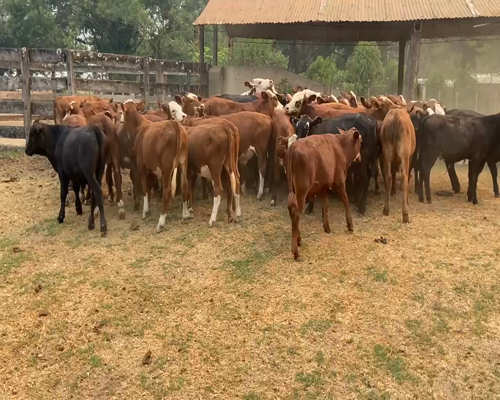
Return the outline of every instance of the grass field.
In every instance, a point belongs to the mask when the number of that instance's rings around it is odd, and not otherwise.
[[[323,233],[319,203],[313,215],[301,217],[302,245],[300,262],[294,262],[290,250],[290,223],[283,192],[278,208],[269,208],[269,198],[257,203],[252,192],[242,201],[243,222],[227,225],[223,199],[215,228],[208,227],[212,201],[197,200],[194,221],[181,223],[181,199],[172,201],[165,232],[156,234],[160,200],[153,199],[151,216],[143,222],[132,210],[132,196],[126,195],[127,220],[119,221],[117,207],[105,207],[109,231],[107,237],[87,230],[88,206],[83,217],[76,216],[73,204],[67,208],[67,220],[60,226],[56,221],[59,203],[58,179],[46,159],[0,152],[0,399],[196,399],[497,399],[500,392],[500,200],[493,197],[489,171],[480,176],[477,207],[466,202],[465,194],[434,198],[433,205],[419,204],[414,193],[410,195],[410,225],[401,224],[401,192],[394,198],[390,217],[382,217],[383,199],[370,193],[366,217],[353,212],[355,234],[346,232],[344,211],[338,199],[331,199],[330,215],[331,235]],[[432,175],[433,191],[450,189],[449,179],[441,166]],[[462,185],[466,189],[467,168],[456,165]],[[386,245],[373,241],[381,236],[389,239]],[[139,221],[139,230],[131,230],[131,220]]]

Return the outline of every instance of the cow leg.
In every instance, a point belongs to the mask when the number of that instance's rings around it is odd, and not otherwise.
[[[93,173],[90,172],[86,177],[89,187],[91,191],[91,207],[88,225],[88,229],[91,230],[95,229],[94,211],[97,205],[100,215],[100,222],[101,236],[106,235],[107,231],[107,226],[104,214],[103,201],[102,189]]]
[[[133,209],[134,211],[138,211],[140,206],[140,196],[142,191],[140,187],[141,186],[139,178],[136,174],[136,169],[135,171],[132,167],[130,170],[130,178],[132,183],[133,189],[134,205]]]
[[[304,213],[307,214],[312,214],[314,206],[314,199],[309,201],[308,200],[308,205]]]
[[[106,177],[105,175],[106,182],[108,189],[108,196],[109,206],[113,205],[114,200],[113,185],[112,170],[112,166],[111,162],[107,164],[106,169]]]
[[[168,171],[162,170],[162,184],[163,188],[162,199],[162,212],[159,219],[157,227],[157,232],[161,232],[162,228],[166,225],[166,219],[167,211],[170,200],[172,193],[172,187],[177,178],[176,176],[177,174],[178,168],[174,168],[172,172]]]
[[[298,248],[301,244],[301,239],[299,226],[300,214],[304,205],[305,201],[305,195],[301,195],[297,198],[296,194],[290,190],[288,198],[288,209],[292,224],[292,239],[291,250],[295,260],[299,259],[299,253]]]
[[[474,205],[478,205],[477,194],[477,183],[478,177],[484,167],[486,160],[474,160],[474,158],[471,162],[472,166],[470,170],[470,178],[469,185],[470,197]]]
[[[75,206],[77,214],[78,215],[82,215],[83,213],[81,200],[79,196],[80,186],[79,184],[73,184],[73,189],[75,196]]]
[[[214,189],[214,200],[212,212],[209,222],[209,225],[211,228],[216,221],[219,206],[220,206],[222,190],[221,175],[221,168],[212,168],[214,169],[209,168],[212,176],[213,181],[212,181]],[[215,174],[211,171],[217,171]]]
[[[359,174],[358,193],[359,193],[357,205],[359,214],[365,215],[366,209],[367,197],[369,184],[370,182],[369,169],[368,162],[362,159]]]
[[[142,191],[143,199],[144,199],[143,206],[143,211],[142,218],[145,219],[147,214],[149,214],[150,210],[149,204],[149,200],[151,197],[151,187],[149,183],[148,177],[147,170],[143,168],[139,171],[140,175]]]
[[[329,203],[328,194],[327,192],[321,195],[322,202],[323,220],[323,224],[325,233],[331,233],[331,230],[329,225],[328,216],[328,205]]]
[[[454,167],[454,163],[446,163],[446,167],[449,175],[452,187],[453,192],[457,194],[461,192],[461,189],[459,180]]]
[[[379,162],[375,161],[375,166],[373,174],[375,183],[375,193],[376,195],[380,195],[380,191],[378,179],[379,172],[378,163]]]
[[[60,184],[60,200],[61,202],[59,215],[57,219],[59,223],[63,223],[63,222],[65,218],[65,204],[66,198],[68,194],[69,179],[64,175],[63,174],[59,174]]]
[[[197,177],[197,173],[192,173],[189,175],[188,182],[188,216],[189,220],[194,218],[193,207],[193,199]]]
[[[487,163],[490,170],[490,172],[492,176],[493,186],[493,190],[496,198],[499,198],[500,196],[498,184],[497,179],[497,169],[496,164],[494,161],[490,161],[490,159]]]
[[[276,206],[277,198],[277,189],[279,184],[280,178],[280,168],[278,155],[275,151],[274,157],[273,168],[273,178],[271,186],[271,207],[272,207]]]
[[[396,163],[392,163],[391,166],[392,184],[391,191],[391,195],[395,195],[396,193],[396,183],[397,173],[397,165]]]
[[[207,200],[208,198],[208,193],[207,184],[208,180],[207,179],[202,177],[201,179],[202,183],[202,198],[203,200]]]
[[[230,175],[226,170],[222,170],[222,184],[223,188],[226,193],[227,197],[227,205],[228,223],[234,222],[233,207],[232,209],[233,203],[233,196],[234,194],[232,189],[231,188]]]
[[[180,175],[181,185],[181,192],[183,201],[182,220],[184,221],[190,218],[189,211],[188,203],[189,199],[189,190],[188,175],[188,171],[187,160],[180,164],[181,172],[180,170],[181,176]]]
[[[382,175],[383,175],[386,193],[386,197],[383,212],[384,215],[389,215],[390,207],[390,198],[392,190],[391,186],[392,184],[392,165],[391,158],[393,154],[392,148],[386,150],[385,155],[382,155],[381,160]]]
[[[346,214],[347,229],[351,234],[353,231],[353,225],[348,198],[344,181],[342,178],[335,186],[340,198],[344,205]]]
[[[409,174],[410,162],[409,157],[402,157],[403,162],[402,163],[402,181],[403,189],[402,187],[403,194],[403,198],[402,213],[403,223],[410,223],[409,216],[409,200],[408,196],[409,186]]]
[[[115,142],[113,142],[110,148],[110,155],[111,163],[107,166],[112,166],[114,182],[115,183],[117,195],[116,199],[119,209],[119,219],[125,219],[125,212],[123,199],[122,188],[122,180],[121,169],[119,161],[120,156],[118,144]],[[110,191],[110,196],[112,193]]]
[[[257,200],[262,200],[264,192],[264,187],[266,171],[266,158],[265,154],[263,155],[259,155],[258,158],[259,180],[259,184],[257,196]]]

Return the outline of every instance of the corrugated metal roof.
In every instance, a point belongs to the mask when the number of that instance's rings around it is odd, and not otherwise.
[[[500,17],[500,0],[210,0],[205,9],[196,21],[194,25],[231,24],[293,23],[316,22],[378,22],[411,21],[438,19],[454,19],[480,17]]]

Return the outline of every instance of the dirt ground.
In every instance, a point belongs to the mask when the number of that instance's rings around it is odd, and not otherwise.
[[[156,234],[160,201],[153,198],[151,216],[144,221],[132,209],[132,197],[126,195],[127,220],[119,221],[117,206],[105,208],[109,230],[107,238],[87,229],[88,206],[80,218],[70,204],[64,225],[56,222],[59,204],[58,179],[44,158],[29,158],[20,153],[0,153],[0,398],[5,399],[383,399],[497,399],[500,392],[500,199],[494,199],[488,170],[480,176],[478,207],[466,202],[465,194],[433,198],[433,205],[419,204],[414,193],[410,197],[410,225],[401,224],[401,192],[394,197],[390,217],[382,216],[382,198],[370,193],[367,215],[361,217],[353,211],[355,234],[347,234],[343,209],[338,199],[331,198],[330,217],[331,235],[323,233],[320,208],[300,219],[303,242],[300,262],[294,262],[290,250],[291,230],[284,193],[277,208],[269,208],[269,198],[257,203],[251,191],[242,202],[243,222],[227,225],[223,199],[215,228],[208,227],[212,201],[197,199],[194,221],[181,223],[181,199],[174,199],[167,217],[167,230]],[[450,190],[450,182],[441,165],[432,171],[432,191]],[[466,189],[467,167],[456,165],[462,185]],[[388,239],[387,245],[373,241],[381,236]],[[137,230],[130,229],[132,220],[140,223]]]

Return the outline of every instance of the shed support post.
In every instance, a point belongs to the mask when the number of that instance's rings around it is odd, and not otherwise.
[[[213,55],[212,60],[213,58],[212,64],[214,65],[218,65],[218,27],[219,26],[215,25],[213,27],[213,50],[212,48]]]
[[[205,62],[204,57],[204,43],[205,39],[204,30],[204,25],[200,25],[199,28],[199,61],[201,65],[204,65]]]
[[[164,101],[163,89],[163,85],[158,85],[164,83],[164,76],[162,68],[161,63],[158,63],[158,65],[156,73],[156,83],[155,87],[156,101],[158,103],[163,103]]]
[[[415,23],[413,27],[412,32],[410,43],[408,62],[407,65],[408,65],[406,73],[407,79],[407,91],[406,95],[410,100],[414,99],[417,80],[419,69],[421,37],[422,36],[421,23]]]
[[[405,51],[406,49],[406,40],[400,40],[399,43],[399,51],[398,72],[398,94],[403,94],[404,76]]]
[[[27,48],[21,48],[21,71],[22,87],[23,109],[23,117],[25,136],[26,141],[28,141],[30,128],[31,128],[31,94],[29,56],[29,52]]]

